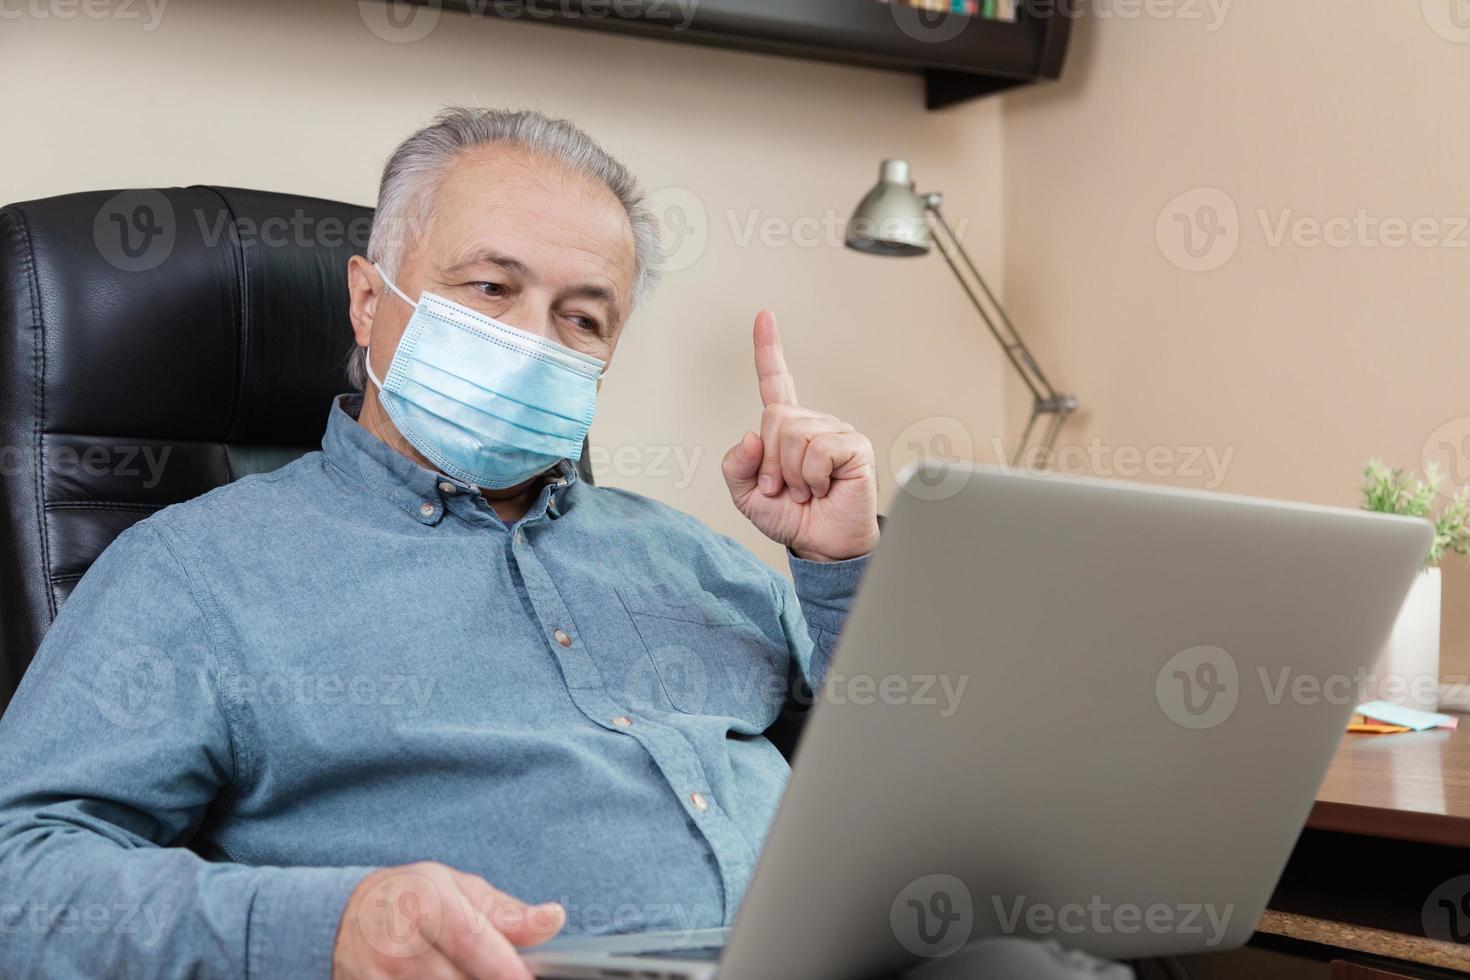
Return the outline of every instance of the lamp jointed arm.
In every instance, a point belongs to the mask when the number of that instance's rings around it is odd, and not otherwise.
[[[1059,393],[1050,382],[940,211],[941,196],[936,193],[923,196],[925,209],[933,216],[934,223],[943,235],[935,234],[933,240],[976,310],[1033,397],[1032,412],[1012,455],[1012,466],[1022,465],[1036,423],[1043,414],[1052,418],[1042,441],[1042,450],[1037,462],[1038,469],[1047,466],[1062,426],[1068,416],[1077,410],[1078,401],[1075,396]],[[965,276],[966,270],[980,289],[978,295]],[[981,301],[982,294],[994,312],[994,318]]]

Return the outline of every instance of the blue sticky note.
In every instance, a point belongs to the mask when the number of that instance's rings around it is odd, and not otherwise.
[[[1421,731],[1454,724],[1456,720],[1446,715],[1429,712],[1381,701],[1374,701],[1356,706],[1356,712],[1379,722],[1407,727],[1415,731]]]

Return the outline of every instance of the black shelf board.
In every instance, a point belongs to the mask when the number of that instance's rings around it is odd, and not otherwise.
[[[607,0],[526,0],[518,7],[513,0],[444,0],[444,9],[526,22],[607,31],[631,35],[920,74],[926,78],[926,104],[931,110],[1060,74],[1070,27],[1070,12],[1060,0],[1043,16],[1029,14],[1024,2],[1019,21],[1009,22],[973,17],[935,21],[908,7],[865,0],[681,0]]]

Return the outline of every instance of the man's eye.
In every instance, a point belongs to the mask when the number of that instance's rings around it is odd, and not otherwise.
[[[486,282],[474,282],[471,285],[488,297],[499,297],[505,295],[505,287],[498,283]]]
[[[597,333],[599,328],[597,322],[591,318],[584,316],[574,315],[567,318],[569,321],[580,329],[593,333]]]

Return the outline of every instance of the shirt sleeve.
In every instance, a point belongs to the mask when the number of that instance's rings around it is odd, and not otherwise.
[[[789,583],[781,575],[779,586],[783,591],[782,621],[802,678],[811,691],[819,690],[835,649],[853,599],[871,556],[866,556],[833,562],[812,562],[787,553],[793,579]]]
[[[0,974],[57,978],[112,976],[189,977],[330,977],[334,941],[346,901],[368,868],[281,868],[210,862],[187,848],[215,799],[231,787],[242,747],[233,741],[227,703],[219,699],[221,666],[204,599],[151,520],[128,529],[94,564],[56,618],[0,725]]]

